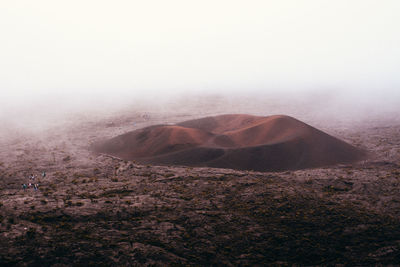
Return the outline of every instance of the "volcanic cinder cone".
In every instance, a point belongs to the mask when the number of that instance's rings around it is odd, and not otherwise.
[[[174,165],[226,168],[245,170],[270,171],[291,170],[324,166],[357,161],[365,157],[364,152],[342,141],[289,116],[279,115],[264,117],[245,115],[222,115],[183,122],[175,125],[157,125],[126,133],[106,141],[97,143],[92,146],[93,151],[112,155],[127,160],[133,160],[145,164]]]

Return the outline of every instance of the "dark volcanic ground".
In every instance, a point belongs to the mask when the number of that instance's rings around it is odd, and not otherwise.
[[[67,125],[53,127],[46,131],[28,135],[17,132],[11,138],[3,139],[0,150],[0,266],[47,266],[90,265],[94,266],[129,265],[229,265],[322,265],[345,264],[349,265],[400,264],[400,122],[391,120],[347,121],[330,121],[301,118],[302,120],[352,144],[363,147],[370,152],[370,159],[355,164],[295,171],[275,172],[257,172],[222,169],[140,165],[132,161],[124,161],[104,155],[92,155],[87,149],[91,142],[157,123],[174,123],[205,114],[189,115],[177,112],[173,114],[153,113],[147,118],[133,112],[122,116],[93,120],[81,119]],[[29,182],[28,176],[32,173],[39,176],[44,169],[48,174],[35,179],[41,183],[37,192],[32,189],[23,190],[20,184]]]

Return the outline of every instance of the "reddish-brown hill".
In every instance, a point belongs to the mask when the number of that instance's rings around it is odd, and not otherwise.
[[[364,152],[342,141],[291,117],[280,115],[265,117],[246,115],[234,115],[230,114],[187,121],[174,125],[158,125],[145,128],[124,134],[103,142],[96,143],[91,148],[96,152],[110,154],[128,160],[135,160],[141,163],[146,163],[166,165],[205,166],[223,168],[269,171],[290,170],[353,162],[361,159],[365,156]]]

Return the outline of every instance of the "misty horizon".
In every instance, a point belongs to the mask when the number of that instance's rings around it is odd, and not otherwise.
[[[196,103],[196,98],[214,95],[230,98],[250,98],[276,100],[289,105],[318,102],[319,112],[339,108],[338,114],[366,115],[365,110],[376,113],[397,112],[400,104],[400,78],[397,74],[400,64],[400,19],[396,13],[400,5],[397,1],[304,1],[272,2],[256,1],[244,4],[238,1],[205,1],[198,3],[179,1],[140,3],[120,0],[111,4],[104,1],[70,1],[66,3],[43,0],[33,2],[23,1],[3,3],[0,13],[0,28],[2,33],[0,45],[0,86],[1,90],[0,119],[44,120],[49,116],[120,109],[131,106],[149,107],[153,106],[168,107],[186,97],[188,102]]]

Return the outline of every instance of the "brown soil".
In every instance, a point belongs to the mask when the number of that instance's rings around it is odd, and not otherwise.
[[[93,150],[99,153],[106,153],[127,160],[134,160],[142,164],[177,165],[204,167],[228,168],[241,170],[274,171],[291,170],[353,162],[361,159],[366,155],[362,151],[338,139],[333,137],[291,117],[280,115],[264,117],[245,115],[220,115],[187,121],[174,125],[156,125],[124,134],[94,145]]]
[[[281,172],[259,172],[218,168],[146,165],[105,155],[92,154],[88,149],[89,143],[161,123],[176,123],[201,117],[218,115],[223,111],[257,113],[247,107],[257,107],[259,111],[277,113],[268,109],[271,105],[252,104],[240,106],[240,101],[230,108],[218,103],[213,107],[210,101],[206,101],[197,108],[179,109],[175,112],[150,112],[148,120],[139,112],[132,111],[104,118],[80,118],[33,133],[16,130],[0,140],[0,266],[165,266],[169,265],[200,266],[224,265],[229,266],[341,266],[379,266],[400,265],[400,116],[364,120],[319,119],[313,116],[315,112],[294,114],[302,120],[369,152],[369,157],[362,161],[325,167]],[[191,144],[202,143],[212,129],[193,130],[186,140]],[[21,184],[29,182],[28,175],[38,175],[39,190],[21,189]],[[164,129],[180,136],[180,128]],[[213,131],[229,131],[234,129],[219,129]],[[41,171],[46,171],[46,177],[41,177]],[[206,106],[208,113],[202,113]]]

